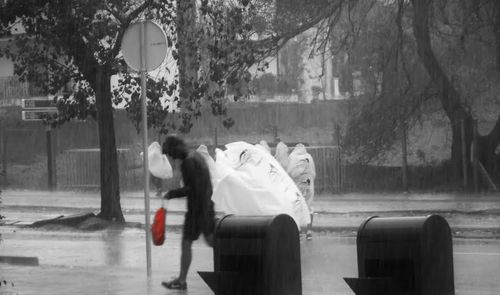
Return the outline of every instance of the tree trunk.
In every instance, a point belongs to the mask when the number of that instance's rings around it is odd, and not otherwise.
[[[495,6],[494,7],[495,12],[494,23],[493,27],[495,35],[496,55],[496,68],[497,72],[500,72],[500,1],[496,0],[493,0]]]
[[[461,144],[461,121],[465,119],[465,140],[467,148],[467,155],[470,155],[470,144],[472,140],[472,118],[460,102],[460,95],[457,90],[451,83],[446,74],[441,67],[434,54],[431,44],[429,29],[429,21],[430,7],[432,4],[432,0],[412,0],[414,12],[413,25],[413,32],[416,40],[419,56],[427,72],[436,85],[440,93],[441,104],[450,122],[452,130],[452,143],[451,158],[453,170],[456,174],[455,176],[460,175],[456,172],[463,170],[461,168],[462,151]]]
[[[479,154],[479,159],[483,161],[486,169],[491,173],[498,173],[498,169],[500,165],[499,156],[495,154],[495,150],[498,145],[500,141],[500,115],[495,126],[488,136],[485,138],[480,138],[481,149],[478,150]],[[495,16],[494,29],[496,45],[496,69],[497,73],[500,73],[500,1],[496,0],[492,2],[494,2]]]
[[[478,141],[478,158],[481,162],[489,174],[499,173],[499,156],[495,152],[496,149],[500,142],[500,115],[495,125],[491,132],[485,136],[479,136]]]
[[[120,202],[119,179],[116,144],[115,139],[114,121],[111,97],[110,80],[110,74],[104,67],[98,67],[96,75],[95,88],[99,139],[100,153],[100,174],[101,196],[101,210],[98,216],[104,219],[124,222],[124,217],[121,208]]]
[[[340,74],[341,78],[340,83],[340,89],[341,93],[349,92],[352,96],[353,94],[353,80],[351,62],[351,57],[346,52],[342,52],[341,57],[342,60],[339,62],[341,69],[340,68],[341,73]]]
[[[451,126],[452,130],[452,141],[451,152],[452,166],[454,170],[453,177],[464,177],[463,164],[463,152],[462,145],[463,147],[462,136],[462,120]],[[470,116],[464,119],[465,137],[465,155],[467,171],[468,171],[467,175],[472,175],[470,172],[472,168],[471,155],[471,148],[473,137],[473,127],[474,127],[472,118]]]
[[[179,57],[178,60],[180,99],[179,103],[181,108],[180,112],[182,124],[180,131],[184,133],[188,133],[192,125],[192,118],[199,102],[194,95],[196,85],[198,78],[199,63],[198,58],[198,50],[196,36],[196,0],[179,0],[177,3],[177,41]]]
[[[418,53],[431,79],[436,83],[441,95],[441,102],[444,110],[450,121],[452,129],[452,152],[451,159],[456,171],[460,171],[460,158],[462,153],[461,146],[461,138],[460,121],[465,119],[465,134],[466,150],[467,159],[470,159],[470,146],[472,141],[473,127],[473,119],[464,107],[460,104],[460,95],[454,87],[440,66],[435,56],[431,46],[431,41],[429,31],[429,17],[431,0],[412,0],[412,4],[414,9],[413,30],[417,43]],[[477,149],[479,160],[485,167],[490,174],[496,172],[498,158],[495,153],[496,148],[500,142],[500,116],[492,130],[487,136],[479,136],[478,141]],[[500,39],[499,30],[495,30],[496,37]],[[500,45],[497,49],[497,54],[500,54]],[[497,4],[497,9],[500,9],[500,4]],[[500,63],[496,63],[498,67]]]

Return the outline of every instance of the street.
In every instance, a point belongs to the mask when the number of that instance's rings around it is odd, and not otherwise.
[[[2,227],[2,241],[0,255],[21,256],[36,256],[39,260],[39,266],[25,266],[0,264],[2,278],[15,284],[12,290],[19,294],[179,294],[165,289],[159,285],[161,281],[176,275],[179,268],[180,247],[180,234],[176,231],[168,231],[165,245],[152,248],[152,264],[153,274],[150,282],[146,279],[144,232],[135,228],[113,229],[96,232],[86,232],[65,230],[51,231]],[[353,294],[342,277],[357,277],[356,252],[355,237],[339,237],[329,234],[319,234],[311,241],[301,240],[301,253],[303,294]],[[497,294],[500,287],[500,241],[495,239],[454,239],[455,294]],[[188,279],[189,283],[188,294],[213,294],[195,271],[213,271],[213,259],[212,250],[201,240],[194,243],[194,257]]]
[[[6,217],[0,231],[2,238],[0,245],[0,256],[21,257],[37,257],[39,266],[0,263],[0,279],[14,283],[14,286],[1,286],[0,294],[178,294],[164,289],[159,283],[178,274],[180,255],[180,230],[185,210],[185,200],[172,200],[168,204],[166,243],[162,246],[152,246],[152,278],[148,281],[146,274],[146,259],[144,223],[144,201],[142,192],[123,193],[121,202],[127,225],[95,231],[81,230],[58,225],[36,228],[24,227],[38,220],[89,212],[98,213],[100,199],[98,193],[67,192],[3,191],[2,196],[2,214]],[[370,216],[420,216],[430,214],[439,214],[446,218],[452,230],[456,294],[497,294],[500,287],[500,228],[500,199],[496,195],[410,194],[347,194],[343,195],[318,196],[314,203],[316,210],[314,239],[310,241],[301,240],[301,257],[303,294],[353,294],[342,277],[357,277],[356,233],[361,221]],[[194,243],[194,256],[188,279],[188,294],[213,294],[195,271],[213,271],[213,251],[201,240]],[[159,199],[151,197],[151,214],[161,205]]]

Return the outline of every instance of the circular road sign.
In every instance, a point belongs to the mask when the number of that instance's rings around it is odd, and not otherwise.
[[[151,21],[144,21],[140,22],[134,23],[127,28],[122,39],[121,46],[121,50],[124,57],[125,61],[129,67],[136,71],[153,71],[161,65],[165,58],[167,51],[167,43],[165,34],[161,27]],[[144,33],[144,65],[141,64],[141,42],[143,31]],[[142,25],[145,28],[142,30]]]

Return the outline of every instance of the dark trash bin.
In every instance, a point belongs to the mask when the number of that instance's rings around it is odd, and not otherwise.
[[[198,272],[217,295],[227,294],[254,295],[298,295],[302,294],[299,234],[296,222],[288,215],[283,214],[275,216],[226,216],[217,224],[214,239],[214,272]]]
[[[357,295],[379,294],[444,295],[454,294],[454,282],[453,259],[451,230],[446,220],[437,214],[423,217],[393,217],[389,218],[373,217],[369,218],[360,225],[357,235],[357,254],[359,278],[344,278]]]

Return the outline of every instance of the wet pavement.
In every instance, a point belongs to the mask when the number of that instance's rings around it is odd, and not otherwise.
[[[180,254],[180,234],[176,231],[167,231],[167,240],[163,246],[152,246],[152,277],[148,280],[146,275],[145,238],[144,231],[132,228],[118,229],[111,229],[95,232],[82,232],[61,228],[57,231],[22,229],[14,227],[2,227],[4,241],[2,241],[0,255],[18,255],[39,257],[39,266],[29,266],[0,264],[0,279],[15,283],[11,294],[165,294],[213,294],[195,271],[213,271],[213,251],[202,240],[194,243],[193,260],[188,279],[188,292],[170,291],[160,286],[160,282],[177,274]],[[334,236],[320,233],[315,235],[312,241],[301,240],[301,254],[303,294],[353,294],[343,280],[342,277],[357,277],[356,252],[355,238]],[[454,254],[456,294],[497,294],[500,289],[500,241],[495,239],[454,239]],[[9,294],[1,292],[8,290],[0,288],[0,294]]]
[[[6,224],[0,227],[3,241],[0,242],[0,256],[38,257],[38,266],[0,263],[0,280],[15,283],[0,286],[0,294],[213,294],[195,271],[213,271],[213,251],[201,240],[194,244],[193,262],[188,279],[188,292],[169,291],[160,286],[160,282],[177,274],[179,268],[180,246],[180,226],[185,208],[184,200],[175,200],[169,204],[167,240],[163,246],[152,246],[152,277],[148,280],[146,273],[145,232],[139,227],[129,226],[89,232],[62,227],[55,227],[35,229],[21,226],[37,220],[92,211],[97,213],[101,199],[97,193],[6,191],[1,194],[3,205],[1,214],[6,216]],[[348,194],[329,196],[324,195],[316,197],[315,208],[318,213],[315,219],[316,229],[313,241],[301,240],[301,257],[303,294],[354,294],[341,278],[357,276],[355,233],[361,221],[371,215],[388,216],[407,216],[437,213],[446,217],[454,233],[453,246],[454,254],[456,294],[497,294],[500,289],[500,241],[498,233],[500,222],[500,197],[496,195],[477,195],[470,197],[462,195],[405,195]],[[122,193],[122,208],[128,222],[144,223],[144,202],[142,192]],[[150,204],[152,212],[161,205],[159,200],[153,197]]]

